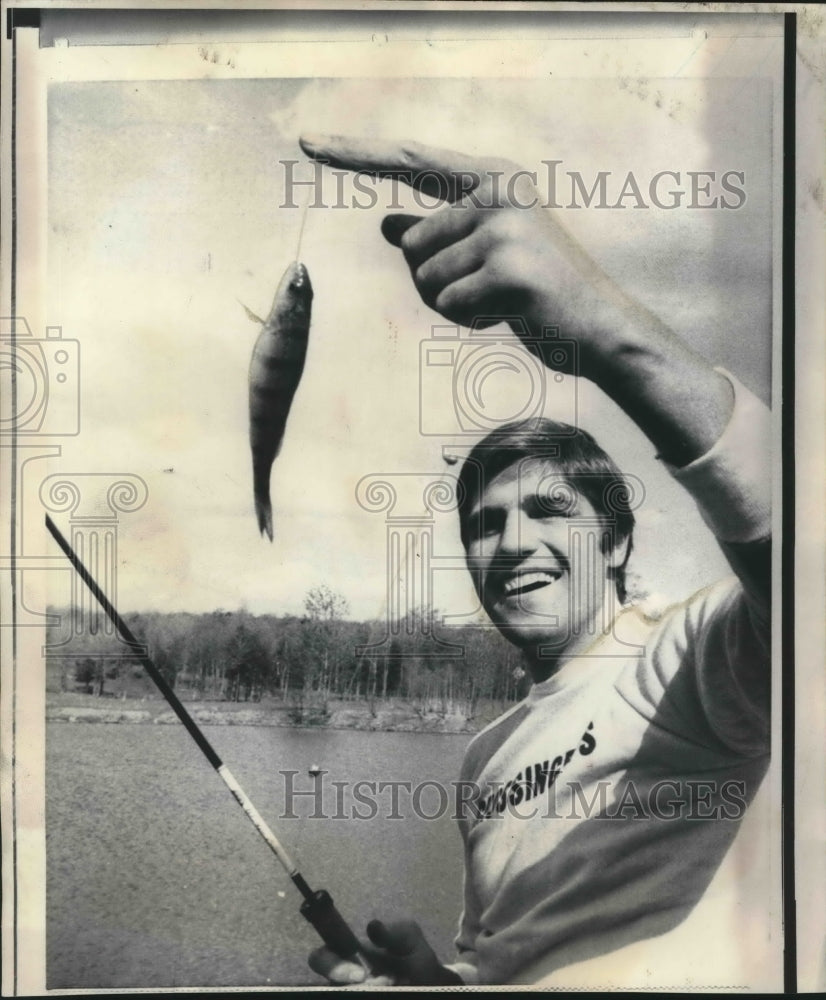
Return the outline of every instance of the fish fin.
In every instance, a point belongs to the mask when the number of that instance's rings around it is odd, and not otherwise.
[[[263,325],[265,321],[258,316],[244,304],[241,300],[236,297],[236,301],[241,305],[245,312],[247,316],[250,320],[259,324],[259,325]]]
[[[273,532],[272,511],[271,504],[268,498],[263,499],[256,496],[255,501],[255,506],[259,530],[262,534],[266,534],[270,541],[273,542]]]

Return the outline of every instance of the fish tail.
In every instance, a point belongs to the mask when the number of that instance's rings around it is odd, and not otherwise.
[[[255,506],[259,530],[263,535],[265,532],[271,543],[273,540],[273,533],[272,510],[271,503],[269,497],[262,497],[256,494],[255,499]]]
[[[254,468],[254,500],[259,530],[261,534],[265,533],[271,542],[273,541],[272,509],[269,490],[269,468],[264,472],[258,468]]]

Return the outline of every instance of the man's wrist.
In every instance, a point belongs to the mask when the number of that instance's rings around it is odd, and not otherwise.
[[[707,452],[721,436],[731,416],[734,399],[729,381],[652,316],[642,327],[624,329],[590,366],[589,377],[633,419],[654,445],[660,458],[677,468],[688,464]]]

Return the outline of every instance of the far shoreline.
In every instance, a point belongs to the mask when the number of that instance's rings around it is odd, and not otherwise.
[[[317,705],[308,706],[303,712],[296,705],[274,700],[262,703],[196,700],[185,702],[187,710],[199,726],[244,726],[317,730],[351,730],[365,732],[401,732],[473,736],[508,707],[488,703],[471,716],[457,706],[425,707],[399,698],[387,703],[345,702],[330,699],[321,710]],[[70,724],[171,725],[181,725],[180,721],[164,700],[151,698],[102,697],[75,692],[47,692],[46,722]]]

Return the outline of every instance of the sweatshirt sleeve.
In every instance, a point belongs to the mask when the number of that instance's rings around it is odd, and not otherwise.
[[[464,907],[459,923],[459,930],[455,942],[457,955],[456,960],[446,966],[460,976],[466,985],[475,985],[479,983],[478,958],[475,947],[476,938],[479,931],[479,907],[468,876],[468,866],[466,862],[465,867],[464,890]]]
[[[750,756],[767,752],[769,742],[771,639],[771,461],[772,427],[769,409],[729,374],[722,372],[734,389],[733,415],[718,442],[704,455],[685,467],[669,471],[692,495],[705,522],[714,533],[737,578],[701,592],[665,620],[651,648],[654,686],[662,686],[660,708],[672,701],[675,715],[688,715],[695,726],[699,712],[710,742],[719,742],[729,751]]]
[[[693,497],[705,522],[713,532],[744,590],[755,627],[768,634],[771,593],[772,423],[769,409],[725,370],[716,369],[730,381],[734,395],[733,411],[728,424],[720,438],[707,453],[685,467],[669,469],[673,476]]]
[[[734,400],[732,414],[722,435],[709,451],[682,468],[668,467],[675,479],[682,484],[693,497],[704,520],[721,543],[741,544],[764,540],[770,538],[772,492],[771,469],[772,430],[771,415],[767,407],[729,373],[722,369],[717,369],[732,385]]]
[[[458,826],[462,838],[464,855],[463,906],[455,939],[456,959],[446,967],[458,974],[466,985],[477,985],[479,981],[478,960],[476,942],[480,929],[480,917],[481,907],[470,876],[469,839],[472,826],[471,818],[475,806],[462,794]],[[479,770],[490,755],[490,738],[497,739],[486,734],[495,732],[501,725],[501,718],[495,727],[490,727],[475,736],[465,753],[460,774],[460,785],[469,788],[475,788]]]

